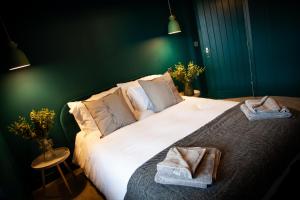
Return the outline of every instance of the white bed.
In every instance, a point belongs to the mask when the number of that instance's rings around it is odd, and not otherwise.
[[[191,97],[183,97],[186,99],[180,103],[170,107],[143,120],[134,123],[119,129],[104,138],[100,139],[96,133],[92,133],[79,132],[76,136],[74,155],[73,160],[83,169],[85,174],[104,195],[109,200],[116,200],[123,199],[126,193],[127,188],[127,184],[134,171],[152,157],[174,143],[195,131],[221,114],[225,111],[238,104],[237,102]]]

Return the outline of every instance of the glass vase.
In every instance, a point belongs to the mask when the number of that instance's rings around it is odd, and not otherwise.
[[[193,96],[194,94],[194,90],[192,86],[192,82],[188,81],[184,83],[184,95],[187,96]]]
[[[53,147],[53,143],[52,139],[48,138],[44,137],[46,138],[41,138],[37,140],[38,143],[43,155],[43,157],[45,161],[49,160],[55,156],[54,150]]]

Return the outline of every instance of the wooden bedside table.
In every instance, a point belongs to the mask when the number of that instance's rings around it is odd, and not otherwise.
[[[200,97],[200,90],[194,90],[194,94],[193,97]],[[182,92],[179,93],[181,94],[179,95],[184,96],[184,93]]]
[[[56,166],[68,190],[72,195],[72,192],[68,183],[59,165],[59,164],[63,163],[67,169],[71,172],[74,177],[76,176],[73,173],[73,172],[68,165],[65,160],[69,157],[70,153],[69,149],[65,147],[59,147],[61,148],[57,148],[53,149],[53,153],[49,151],[45,153],[48,154],[45,156],[50,158],[46,159],[44,154],[39,155],[37,158],[32,161],[31,166],[32,168],[37,170],[41,170],[42,174],[43,188],[45,188],[45,169],[47,169]]]

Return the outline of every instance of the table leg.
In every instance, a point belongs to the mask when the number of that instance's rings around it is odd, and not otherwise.
[[[68,190],[69,190],[70,194],[72,194],[72,192],[66,179],[59,165],[56,165],[59,172]]]
[[[74,173],[66,162],[65,160],[63,163],[68,170],[73,176],[75,179],[76,177]]]
[[[43,168],[41,172],[42,174],[42,179],[43,187],[45,190],[45,173]]]

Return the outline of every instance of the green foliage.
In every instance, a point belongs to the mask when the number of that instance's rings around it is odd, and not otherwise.
[[[201,67],[195,64],[191,61],[190,61],[187,66],[187,67],[183,64],[180,62],[177,64],[175,64],[175,69],[169,68],[168,72],[170,73],[171,77],[179,81],[184,84],[187,82],[191,82],[198,76],[205,71],[205,67]]]
[[[54,125],[55,113],[53,110],[49,110],[48,108],[42,108],[41,110],[35,111],[37,110],[32,110],[29,115],[30,117],[30,123],[23,117],[19,116],[19,119],[8,126],[8,130],[12,133],[20,136],[24,138],[25,139],[38,139],[47,138],[49,131],[53,126]]]

